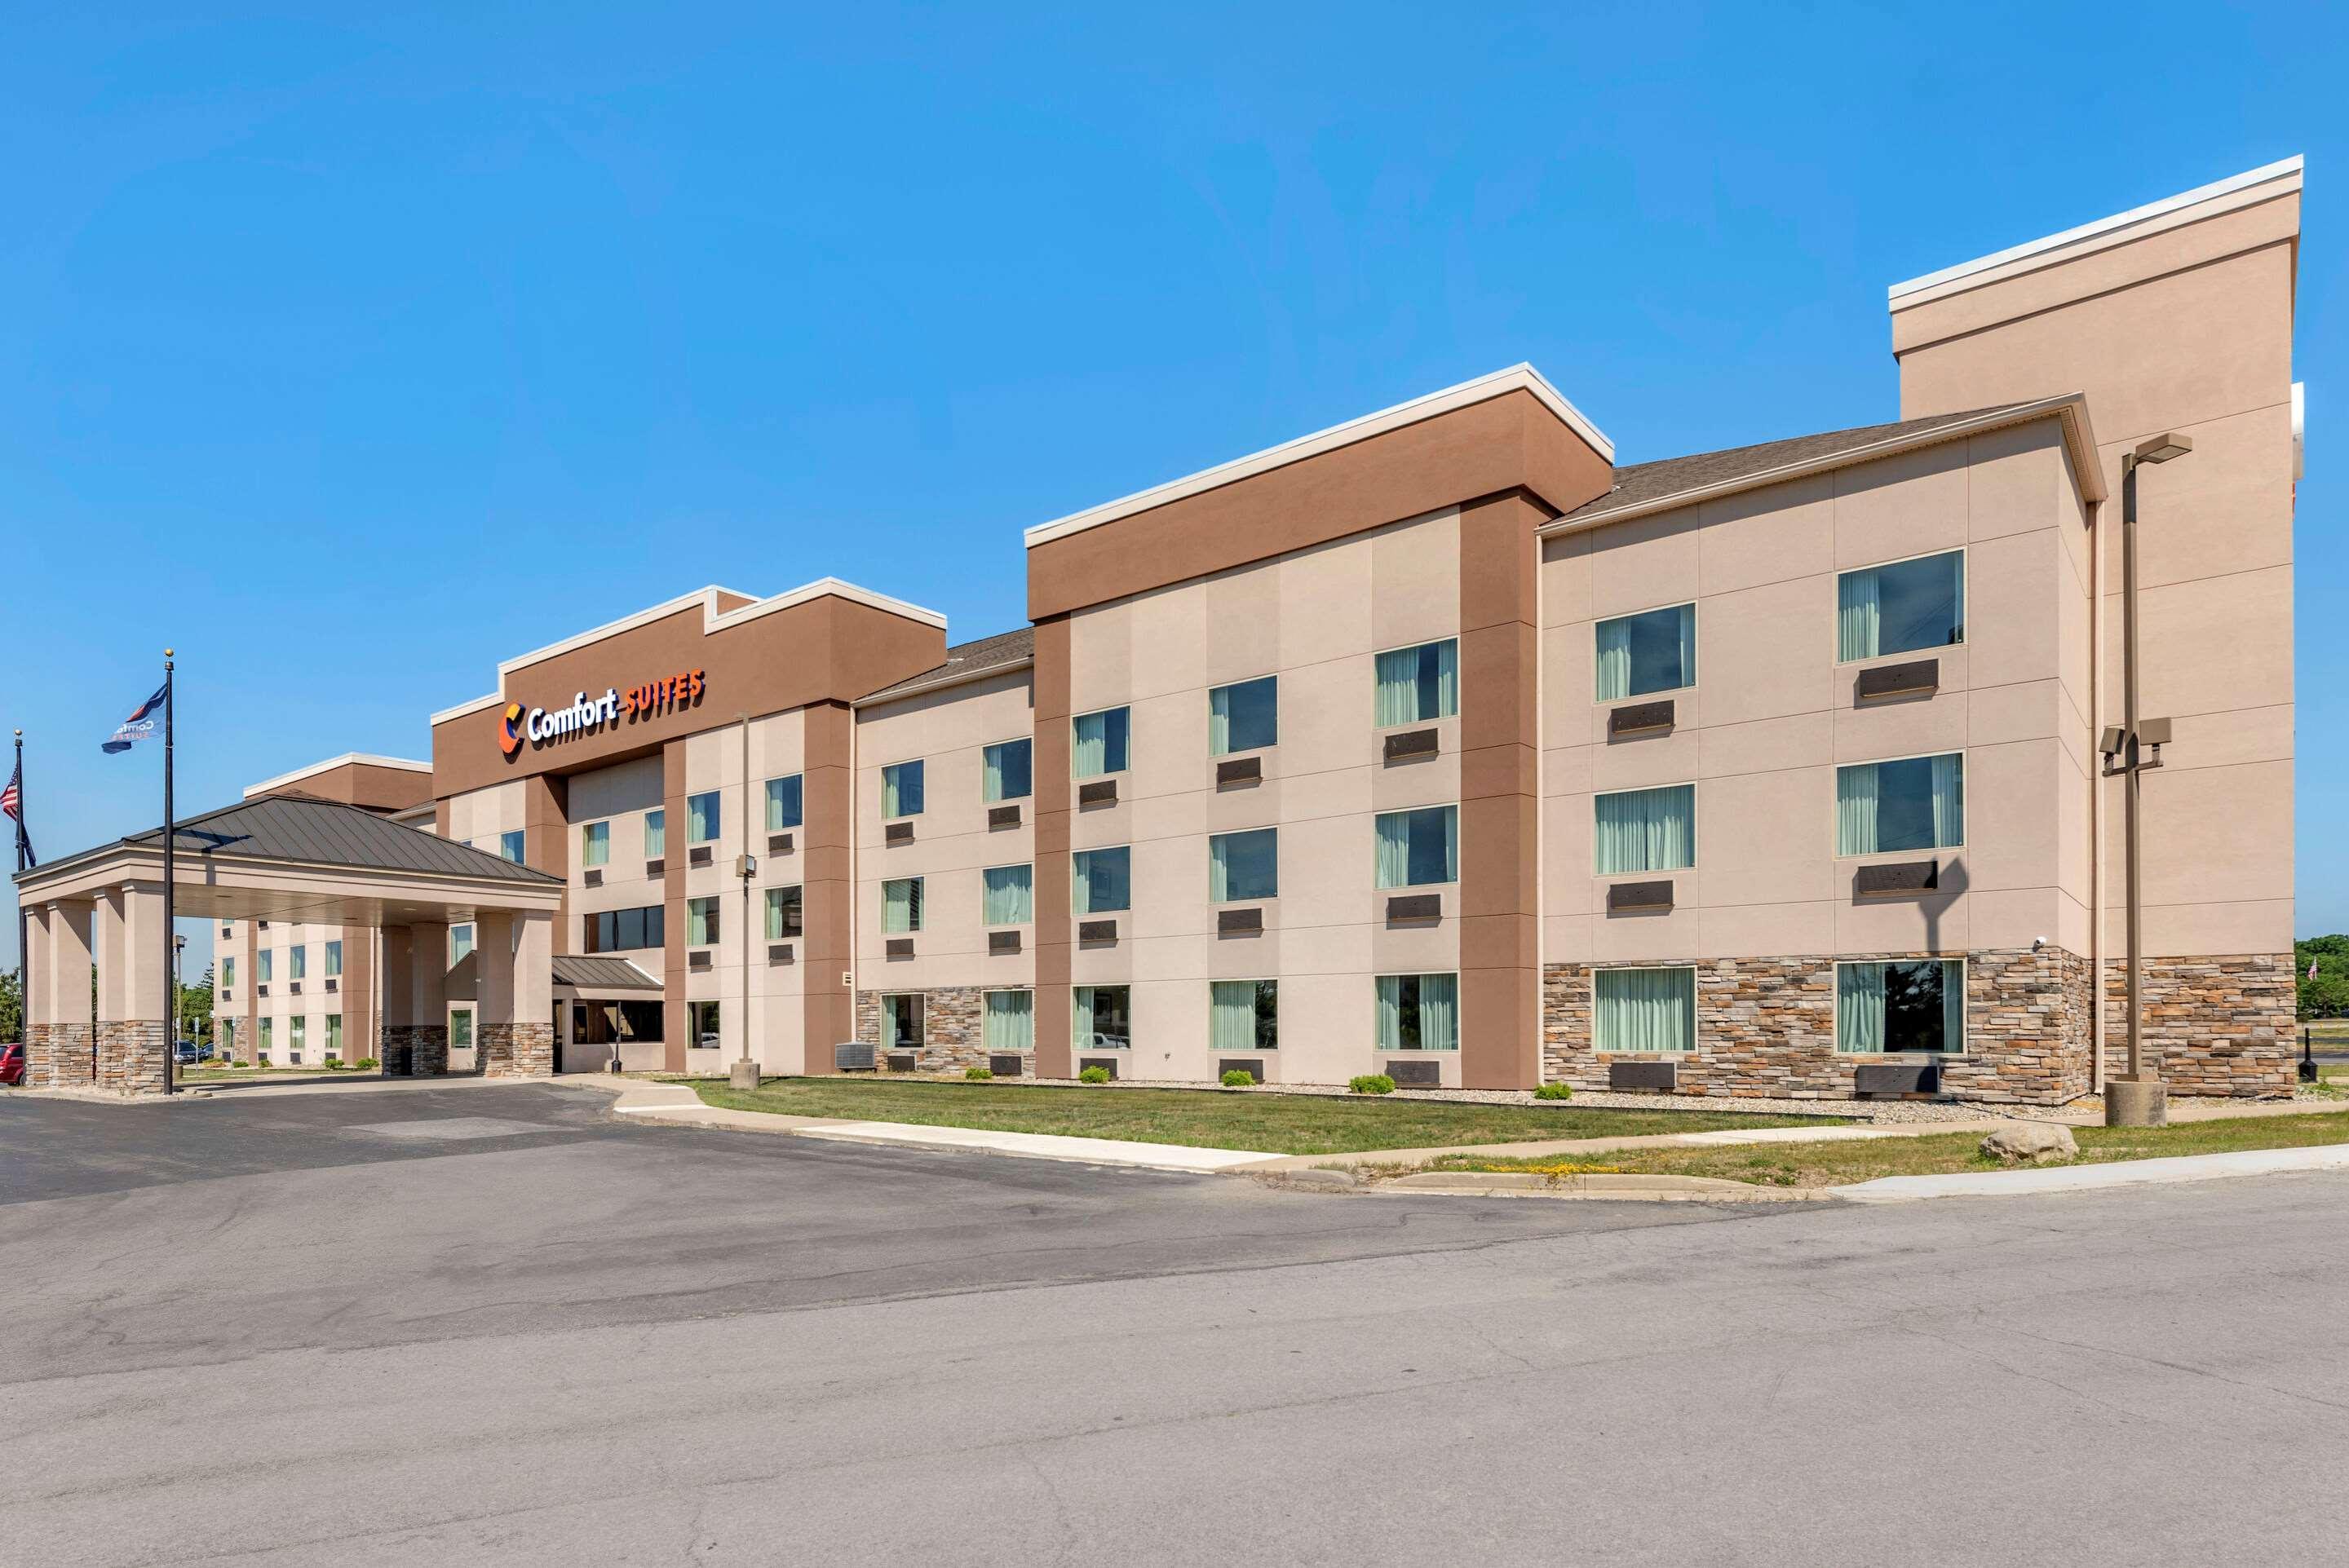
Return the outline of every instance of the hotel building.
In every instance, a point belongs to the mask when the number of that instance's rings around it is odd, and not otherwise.
[[[1096,1062],[1130,1079],[1335,1083],[1376,1070],[1406,1084],[1485,1088],[1644,1087],[1726,1096],[1921,1092],[2045,1104],[2088,1092],[2116,1062],[2124,927],[2119,781],[2104,776],[2103,733],[2120,717],[2122,456],[2165,431],[2193,449],[2141,480],[2142,707],[2169,735],[2143,789],[2147,1047],[2177,1093],[2286,1093],[2292,1011],[2292,494],[2300,445],[2292,349],[2301,168],[2296,160],[1894,286],[1889,298],[1899,418],[1866,428],[1626,465],[1594,421],[1529,366],[1485,377],[1027,531],[1029,626],[951,645],[943,616],[832,579],[769,598],[708,587],[502,664],[491,692],[432,716],[429,762],[349,757],[255,787],[254,799],[319,797],[518,862],[562,883],[542,958],[522,916],[496,926],[517,964],[544,964],[552,1012],[477,1048],[471,1004],[483,941],[460,920],[390,928],[222,926],[221,1006],[242,1054],[404,1055],[416,1068],[716,1070],[744,1052],[779,1075],[875,1066],[1063,1078]]]

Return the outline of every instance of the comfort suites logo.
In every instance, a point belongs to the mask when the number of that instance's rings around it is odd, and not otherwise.
[[[564,738],[597,731],[625,721],[633,722],[693,706],[700,700],[706,686],[703,669],[697,668],[626,688],[609,687],[600,697],[576,692],[569,706],[556,710],[509,703],[497,721],[500,751],[510,760],[518,756],[525,742],[536,748]]]

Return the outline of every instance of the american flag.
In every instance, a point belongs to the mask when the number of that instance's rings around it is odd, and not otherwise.
[[[4,790],[0,789],[0,813],[15,820],[16,843],[21,869],[30,869],[37,864],[25,823],[21,782],[21,762],[19,760]]]

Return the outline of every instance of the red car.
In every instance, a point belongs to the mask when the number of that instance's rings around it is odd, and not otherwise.
[[[26,1068],[25,1047],[18,1043],[0,1044],[0,1085],[14,1087],[22,1083]]]

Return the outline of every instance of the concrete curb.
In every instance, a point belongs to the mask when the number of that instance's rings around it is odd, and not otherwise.
[[[1875,1127],[1768,1128],[1555,1140],[1348,1152],[1317,1155],[1269,1157],[1245,1173],[1269,1174],[1284,1171],[1400,1164],[1422,1165],[1449,1155],[1518,1158],[1591,1155],[1653,1149],[1700,1148],[1723,1145],[1859,1140],[1922,1136],[1951,1132],[1982,1132],[2013,1123],[2011,1117],[1975,1120],[1914,1123]]]
[[[1377,1190],[1437,1194],[1659,1201],[1750,1202],[1816,1202],[1831,1199],[1827,1191],[1768,1188],[1721,1179],[1651,1174],[1592,1173],[1553,1177],[1529,1172],[1421,1172],[1380,1183]]]
[[[2049,1192],[2103,1190],[2124,1186],[2162,1184],[2296,1171],[2349,1170],[2349,1143],[2271,1150],[1942,1175],[1888,1177],[1826,1191],[1847,1201],[1865,1203],[1892,1203],[1949,1197],[2033,1195]]]

